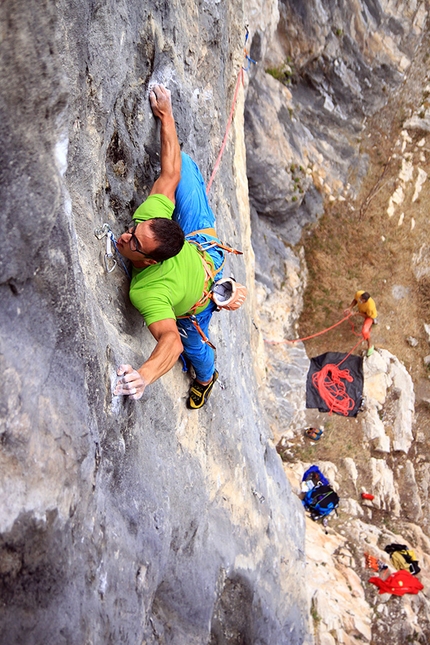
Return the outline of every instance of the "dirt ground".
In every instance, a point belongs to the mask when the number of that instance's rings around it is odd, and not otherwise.
[[[302,242],[305,248],[309,278],[299,330],[300,337],[305,337],[331,326],[343,318],[343,311],[351,302],[357,289],[367,290],[377,303],[379,325],[372,328],[372,341],[376,347],[385,348],[402,361],[413,378],[416,395],[416,425],[430,438],[430,371],[422,359],[430,354],[430,347],[423,323],[430,323],[430,279],[418,281],[413,270],[413,259],[425,243],[430,244],[428,209],[430,205],[430,179],[426,179],[417,198],[413,201],[418,167],[430,176],[430,133],[420,130],[404,130],[404,123],[413,114],[423,114],[430,102],[430,91],[426,88],[430,66],[428,43],[424,43],[412,66],[413,70],[400,89],[384,109],[368,121],[362,135],[361,152],[369,156],[369,172],[355,201],[334,202],[315,226],[304,231]],[[362,444],[360,425],[357,420],[310,411],[306,412],[308,425],[325,425],[325,441],[314,442],[298,440],[294,457],[306,460],[318,458],[336,461],[341,457],[368,458],[359,448]],[[305,343],[308,357],[316,356],[327,351],[349,352],[359,340],[352,332],[349,321],[345,321],[339,327]],[[403,186],[405,197],[403,203],[396,205],[391,218],[387,212],[390,198],[399,186]],[[402,160],[409,159],[413,165],[412,179],[407,183],[401,178]],[[353,317],[356,333],[361,330],[362,317]],[[352,352],[359,355],[367,346],[363,343]],[[411,346],[408,337],[417,340],[416,346]]]

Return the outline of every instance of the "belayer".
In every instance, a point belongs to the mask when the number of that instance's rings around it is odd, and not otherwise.
[[[371,338],[370,334],[372,325],[377,324],[377,311],[375,302],[368,292],[362,290],[358,290],[355,295],[354,298],[348,308],[344,312],[345,315],[351,314],[354,307],[357,306],[358,311],[357,314],[362,316],[365,319],[362,328],[362,334],[367,343],[367,356],[371,356],[374,351],[374,345],[371,345]]]
[[[134,399],[140,399],[146,387],[170,370],[182,353],[194,369],[195,378],[191,385],[187,402],[189,409],[200,409],[207,401],[218,375],[215,365],[214,349],[208,338],[210,322],[213,312],[222,305],[211,290],[222,275],[225,250],[233,251],[222,245],[215,231],[215,218],[207,199],[204,181],[199,169],[192,159],[180,150],[172,108],[170,91],[161,85],[155,85],[150,93],[150,102],[153,114],[160,119],[161,171],[147,198],[135,211],[132,223],[117,241],[118,251],[133,264],[129,299],[142,315],[157,344],[149,358],[137,370],[128,364],[120,365],[117,371],[119,377],[114,391],[115,395],[127,395]],[[237,308],[245,299],[246,289],[230,280],[219,283],[218,297],[225,300],[229,309]]]

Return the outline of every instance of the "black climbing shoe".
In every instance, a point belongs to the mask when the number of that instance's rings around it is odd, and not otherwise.
[[[208,384],[204,385],[199,382],[195,379],[192,384],[189,393],[189,397],[187,401],[187,407],[190,409],[198,409],[202,407],[206,402],[210,394],[214,384],[218,377],[218,373],[215,369],[212,379]]]

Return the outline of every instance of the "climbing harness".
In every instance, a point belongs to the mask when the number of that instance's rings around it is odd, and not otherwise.
[[[226,129],[220,150],[217,158],[210,178],[206,190],[206,194],[209,194],[210,189],[219,166],[227,141],[237,101],[239,88],[241,84],[244,85],[244,72],[248,71],[251,64],[258,64],[250,57],[246,48],[246,44],[250,33],[247,25],[244,30],[246,30],[245,39],[244,56],[247,63],[246,67],[241,66],[239,70],[237,79],[231,108],[227,123]]]
[[[203,343],[208,344],[212,349],[216,349],[201,328],[196,317],[196,311],[207,303],[211,298],[217,306],[218,310],[223,308],[230,309],[238,309],[245,300],[247,291],[245,286],[238,283],[232,278],[215,281],[215,277],[221,270],[225,263],[225,256],[220,266],[216,268],[213,263],[208,261],[205,257],[205,252],[212,248],[218,248],[230,253],[237,255],[242,255],[243,253],[224,244],[216,239],[210,240],[200,243],[190,237],[200,233],[212,234],[216,232],[212,229],[201,229],[190,233],[185,236],[188,242],[195,245],[200,256],[205,274],[205,280],[201,298],[194,304],[190,311],[183,315],[176,318],[179,319],[189,319],[201,337]],[[217,286],[226,284],[228,282],[231,286],[231,297],[223,302],[222,300],[221,291],[217,294],[214,290]]]
[[[118,264],[115,255],[119,258],[123,269],[127,276],[131,278],[130,274],[117,248],[115,237],[108,223],[104,223],[101,227],[94,230],[95,237],[99,240],[102,240],[106,236],[106,248],[104,258],[104,263],[107,273],[112,273]],[[113,249],[116,251],[114,256]]]
[[[224,244],[216,239],[210,240],[200,243],[190,237],[200,233],[206,233],[208,230],[203,229],[189,233],[186,237],[187,241],[192,244],[195,245],[200,256],[205,274],[205,281],[202,295],[198,302],[193,306],[189,313],[193,314],[209,300],[212,296],[212,287],[218,283],[214,281],[215,276],[221,271],[226,261],[225,256],[220,266],[216,268],[213,263],[208,261],[205,257],[205,253],[209,251],[212,248],[218,248],[236,255],[242,255],[243,253]],[[188,315],[182,317],[188,317]]]
[[[189,319],[192,324],[201,337],[201,342],[208,345],[214,350],[216,349],[215,345],[211,342],[202,329],[199,324],[195,314],[189,314],[191,315],[178,316],[177,319]],[[188,337],[186,331],[179,329],[178,331],[182,337]],[[185,332],[185,333],[180,332]]]

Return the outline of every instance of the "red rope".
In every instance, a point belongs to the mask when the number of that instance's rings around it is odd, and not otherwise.
[[[210,189],[216,173],[220,164],[221,158],[224,151],[226,145],[229,132],[237,100],[240,83],[244,84],[243,77],[243,68],[241,67],[238,75],[231,109],[226,128],[226,130],[219,154],[218,155],[214,168],[206,189],[206,194],[208,194]]]
[[[265,339],[265,342],[269,344],[294,343],[295,343],[311,339],[321,335],[333,329],[339,325],[346,320],[350,318],[351,314],[349,314],[333,325],[321,331],[307,337],[292,340],[270,341]],[[353,333],[355,334],[353,325],[352,321],[350,321],[352,328]]]
[[[360,339],[344,358],[337,364],[326,364],[320,371],[316,372],[312,375],[312,382],[328,409],[330,416],[333,412],[346,416],[355,408],[355,402],[348,394],[346,388],[346,382],[352,382],[353,378],[348,369],[341,370],[339,367],[363,341],[362,335],[355,332],[353,323],[350,319],[351,329],[352,333],[360,338]],[[307,340],[319,336],[336,327],[346,320],[350,318],[350,313],[341,320],[330,327],[307,337],[293,340],[273,341],[264,340],[269,344],[294,343]]]
[[[353,380],[348,369],[340,370],[337,365],[331,364],[327,364],[318,372],[312,374],[312,383],[329,409],[329,414],[336,413],[346,416],[355,407],[355,401],[347,394],[345,381],[352,382]]]
[[[337,365],[341,365],[352,353],[363,341],[364,340],[359,340],[356,344],[349,352]]]
[[[333,412],[347,416],[355,408],[355,401],[348,394],[346,390],[346,384],[344,381],[352,382],[353,378],[348,369],[340,370],[339,366],[351,355],[354,350],[362,341],[361,339],[338,364],[326,364],[319,372],[315,372],[312,376],[312,383],[327,406],[329,410],[330,416]]]

